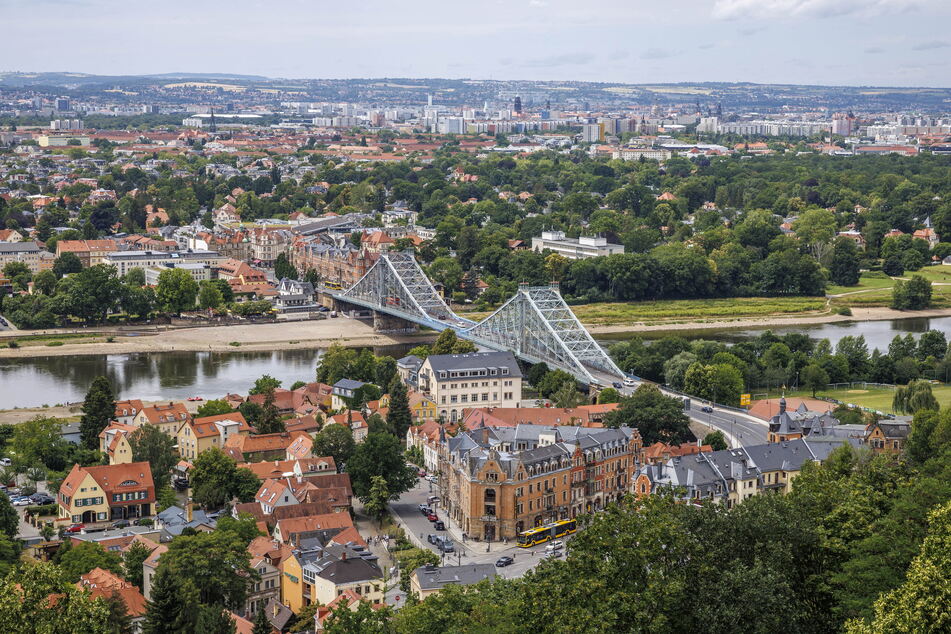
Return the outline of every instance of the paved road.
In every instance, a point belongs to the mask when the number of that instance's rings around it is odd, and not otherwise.
[[[544,544],[526,549],[518,548],[513,541],[487,543],[470,540],[463,541],[461,531],[456,523],[451,523],[445,513],[437,506],[436,515],[447,524],[448,531],[435,531],[432,524],[418,510],[418,505],[427,503],[427,498],[436,492],[430,492],[430,484],[421,478],[415,487],[390,504],[390,509],[411,539],[417,546],[431,550],[443,557],[444,565],[450,565],[478,563],[495,563],[499,557],[505,555],[514,558],[514,563],[506,567],[495,569],[499,575],[506,578],[515,578],[523,575],[540,561],[545,549]],[[428,534],[440,534],[453,540],[456,552],[449,554],[440,553],[436,547],[428,543],[427,538]]]
[[[755,422],[750,418],[725,410],[714,409],[712,413],[700,412],[700,406],[694,403],[691,409],[686,412],[691,419],[699,423],[722,431],[731,441],[730,445],[753,445],[766,443],[768,426],[765,422]]]

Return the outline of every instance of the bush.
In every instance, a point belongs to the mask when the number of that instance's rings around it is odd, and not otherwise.
[[[852,312],[850,306],[839,306],[834,308],[834,313],[836,314],[846,316],[852,316]]]
[[[58,347],[63,345],[63,341],[52,341],[47,343],[47,347]]]
[[[242,346],[241,345],[241,343],[236,341],[233,341],[229,343],[229,346],[238,347]]]
[[[13,340],[12,340],[7,343],[7,347],[11,349],[15,349],[20,347],[20,345],[17,341]]]
[[[113,336],[110,336],[106,337],[106,342],[108,343],[112,343],[115,341],[115,337]]]
[[[56,515],[58,512],[58,505],[54,503],[55,504],[41,505],[27,506],[26,509],[32,516],[41,516]]]

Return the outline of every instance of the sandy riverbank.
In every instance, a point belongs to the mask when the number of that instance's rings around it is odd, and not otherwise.
[[[40,407],[19,408],[4,410],[0,410],[0,424],[17,424],[25,422],[37,416],[52,417],[63,419],[78,419],[82,414],[81,409],[82,403],[77,404]],[[188,411],[194,414],[204,402],[180,401],[184,403]],[[147,406],[159,403],[166,404],[167,400],[142,402]]]
[[[814,315],[779,315],[743,318],[732,320],[726,320],[662,322],[644,322],[619,325],[601,325],[587,326],[592,335],[631,332],[673,331],[713,329],[779,328],[842,322],[876,321],[917,318],[951,317],[951,309],[938,309],[915,311],[900,311],[882,307],[858,308],[853,307],[851,317],[829,313]]]
[[[337,343],[348,346],[383,346],[409,342],[423,343],[431,339],[431,335],[386,335],[374,332],[372,324],[354,319],[340,318],[327,320],[187,328],[164,331],[154,334],[142,334],[132,337],[117,335],[113,343],[70,343],[67,339],[62,346],[24,346],[14,349],[0,348],[0,358],[21,358],[25,357],[184,351],[214,351],[221,352],[305,349],[324,347]],[[240,342],[241,346],[232,346],[230,342]]]

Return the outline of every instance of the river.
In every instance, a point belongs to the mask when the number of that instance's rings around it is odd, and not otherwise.
[[[932,329],[940,330],[948,334],[951,330],[951,316],[938,318],[908,318],[896,320],[889,320],[854,322],[839,322],[823,324],[769,328],[774,334],[802,333],[816,339],[828,339],[833,347],[845,336],[853,336],[864,335],[869,351],[878,348],[884,352],[895,335],[911,333],[917,335]],[[684,337],[688,339],[705,339],[733,343],[757,337],[768,328],[734,328],[736,329],[699,329],[668,331],[653,331],[642,333],[615,333],[596,336],[598,341],[604,345],[626,340],[637,334],[645,339],[650,340],[672,335]]]
[[[269,374],[281,380],[286,388],[298,380],[313,380],[321,349],[263,352],[238,351],[223,353],[201,352],[181,352],[67,356],[0,359],[0,410],[82,401],[92,379],[100,375],[108,376],[122,398],[138,398],[144,400],[182,400],[194,395],[215,398],[231,393],[246,393],[258,377]],[[915,318],[887,321],[847,322],[772,329],[777,334],[800,332],[815,338],[828,338],[833,345],[845,335],[865,335],[869,349],[885,349],[896,334],[921,333],[930,329],[951,330],[951,317],[936,318]],[[645,338],[653,339],[669,334],[687,337],[733,342],[757,336],[764,329],[699,330],[664,332],[656,331],[644,334]],[[375,347],[374,352],[400,358],[410,346]],[[613,335],[600,335],[597,340],[605,345],[630,338],[632,334],[621,333]]]
[[[92,380],[99,375],[106,375],[116,388],[120,398],[137,398],[143,400],[183,400],[196,394],[206,399],[220,397],[228,393],[246,394],[256,379],[265,374],[276,377],[288,388],[297,380],[312,381],[322,349],[262,352],[182,352],[63,356],[0,359],[0,409],[60,404],[82,401]],[[374,353],[391,355],[397,358],[405,353],[409,346],[399,345],[374,348]]]

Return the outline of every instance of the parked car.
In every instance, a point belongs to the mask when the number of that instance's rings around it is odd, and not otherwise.
[[[437,504],[439,501],[439,497],[434,495],[428,497],[427,500],[429,504],[430,505]]]
[[[432,512],[431,508],[428,505],[422,504],[419,507],[420,512],[425,516],[429,516]]]
[[[178,476],[180,477],[175,477],[172,481],[173,485],[177,490],[182,491],[186,490],[189,486],[189,482],[187,478]]]
[[[445,530],[445,525],[443,521],[439,520],[438,520],[434,522],[434,529],[438,531],[442,531]]]
[[[35,505],[46,505],[55,503],[55,498],[50,495],[46,493],[36,493],[29,497]]]
[[[196,402],[199,401],[203,401],[203,397],[199,396],[192,396],[187,398],[188,401]]]
[[[33,501],[29,497],[25,496],[18,496],[11,501],[14,506],[25,506],[34,505]]]
[[[427,519],[431,522],[435,522],[438,521],[438,517],[435,513],[431,512],[427,515]]]
[[[152,526],[155,521],[150,518],[139,518],[134,520],[133,524],[137,526]]]
[[[85,525],[82,523],[73,523],[69,527],[65,529],[65,532],[71,534],[78,533],[85,529]]]
[[[443,537],[437,544],[438,549],[444,553],[454,553],[454,545],[452,541]]]
[[[501,556],[495,563],[495,567],[505,567],[510,565],[514,563],[513,557],[505,556]]]
[[[436,540],[441,538],[440,537],[440,536],[433,534],[429,534],[427,537],[427,541],[431,544],[436,544]]]
[[[426,471],[424,470],[419,470],[418,472],[418,476],[421,478],[425,478],[427,475]]]
[[[128,527],[131,525],[129,520],[124,519],[120,519],[112,523],[111,527],[115,529],[119,529]]]
[[[551,552],[556,551],[562,549],[564,545],[563,541],[559,540],[555,540],[550,543],[546,546],[546,552]]]

